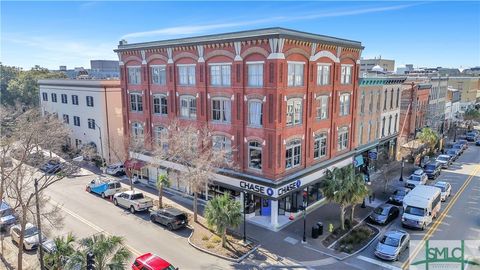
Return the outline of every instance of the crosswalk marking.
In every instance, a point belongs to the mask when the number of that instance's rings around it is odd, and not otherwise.
[[[386,269],[395,270],[401,270],[401,268],[397,267],[381,261],[374,259],[370,258],[360,255],[356,257],[359,259],[373,264],[375,264],[382,267]]]

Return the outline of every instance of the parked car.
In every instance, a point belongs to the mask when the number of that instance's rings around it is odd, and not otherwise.
[[[401,253],[407,249],[410,241],[410,235],[406,232],[402,230],[393,230],[385,233],[380,239],[375,249],[374,254],[379,258],[384,260],[397,261]]]
[[[150,212],[150,218],[152,222],[155,222],[161,224],[165,226],[170,230],[175,230],[184,227],[188,224],[188,219],[187,214],[175,208],[165,208],[167,209],[162,209]]]
[[[374,209],[374,211],[370,214],[369,219],[372,222],[378,224],[385,225],[387,224],[399,216],[399,208],[396,206],[389,204],[384,204]]]
[[[136,258],[133,264],[132,265],[132,270],[179,270],[173,266],[168,262],[164,260],[157,255],[150,253],[146,253]]]
[[[23,248],[26,250],[32,250],[37,248],[39,244],[39,236],[37,227],[30,223],[27,223],[25,228],[24,235],[24,239]],[[12,241],[19,245],[20,241],[21,229],[21,225],[15,225],[10,228],[10,233]],[[46,237],[42,236],[42,242],[47,241]]]
[[[62,166],[60,161],[56,159],[51,159],[40,168],[40,170],[46,173],[56,173],[60,171]]]
[[[459,155],[463,154],[464,150],[464,148],[462,144],[458,143],[457,143],[453,145],[452,148],[453,149],[457,150],[459,151]]]
[[[123,163],[115,163],[117,164],[112,164],[107,166],[106,171],[107,174],[115,176],[120,176],[125,175],[125,168]]]
[[[468,141],[463,139],[459,140],[458,139],[457,143],[462,144],[464,148],[464,150],[468,149]]]
[[[445,154],[443,155],[439,155],[436,160],[437,162],[441,164],[442,168],[447,169],[452,164],[453,158],[449,155]]]
[[[417,169],[414,173],[410,175],[405,184],[405,186],[412,189],[416,187],[418,185],[425,185],[427,181],[428,177],[426,173],[421,169]]]
[[[450,183],[444,181],[440,181],[434,184],[436,185],[433,186],[440,188],[441,190],[441,201],[446,201],[447,197],[449,197],[451,194],[451,190],[452,188]]]
[[[9,204],[2,200],[1,204],[0,205],[0,228],[2,231],[10,226],[15,224],[16,222],[16,217],[15,217],[13,209],[11,208]]]
[[[113,179],[97,177],[91,181],[86,187],[86,191],[92,193],[92,192],[97,194],[104,198],[112,196],[117,193],[121,191],[121,185],[119,181]]]
[[[435,179],[440,175],[441,171],[442,164],[440,162],[434,161],[432,161],[425,165],[425,170],[424,170],[427,175],[428,179]]]
[[[398,205],[402,205],[403,203],[403,199],[407,193],[411,191],[410,190],[409,188],[404,188],[400,187],[402,188],[397,188],[389,198],[389,201],[387,202]]]
[[[477,140],[475,144],[476,146],[480,146],[480,140]]]
[[[466,135],[466,140],[469,141],[474,141],[478,138],[478,134],[477,132],[469,131],[471,132],[467,132]]]
[[[115,205],[123,207],[129,209],[132,214],[138,211],[143,211],[148,210],[153,207],[153,200],[150,198],[145,198],[142,192],[132,191],[124,191],[126,192],[121,192],[114,195],[114,199],[113,200]]]
[[[452,161],[456,161],[458,158],[460,154],[460,151],[456,149],[450,148],[445,150],[445,154],[449,155],[451,157]]]

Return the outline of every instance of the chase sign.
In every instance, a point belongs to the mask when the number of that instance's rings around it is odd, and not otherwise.
[[[277,188],[268,187],[263,185],[253,183],[244,181],[240,181],[239,183],[239,187],[248,191],[275,198],[283,195],[291,191],[298,189],[301,185],[301,180],[297,180],[295,181],[287,184]]]

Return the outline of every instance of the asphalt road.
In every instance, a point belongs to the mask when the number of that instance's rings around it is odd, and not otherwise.
[[[66,235],[69,231],[79,238],[86,237],[101,232],[125,237],[127,246],[134,254],[134,257],[147,252],[155,253],[181,269],[226,269],[233,268],[231,262],[206,254],[195,249],[188,244],[187,239],[192,231],[187,228],[172,232],[159,225],[151,223],[147,213],[138,213],[134,215],[126,210],[115,206],[107,200],[104,200],[98,196],[85,192],[85,185],[92,180],[92,175],[70,179],[64,179],[50,188],[47,193],[53,201],[60,204],[62,209],[65,213],[64,225],[61,230],[53,230],[52,235]]]
[[[403,228],[401,225],[401,217],[397,218],[394,222],[384,227],[380,227],[383,233],[388,230],[398,229],[407,231],[413,240],[480,240],[480,147],[479,147],[470,142],[469,147],[457,161],[448,169],[444,169],[439,177],[435,180],[429,180],[427,184],[432,185],[438,181],[448,181],[452,186],[452,195],[441,205],[441,214],[425,231]],[[414,253],[414,249],[405,251],[397,262],[389,262],[378,259],[373,254],[377,241],[376,239],[370,246],[360,253],[344,261],[333,264],[321,269],[366,269],[370,270],[383,269],[389,269],[396,270],[407,266],[407,262],[411,256],[410,261],[416,258],[408,253]],[[400,181],[397,185],[402,185]]]

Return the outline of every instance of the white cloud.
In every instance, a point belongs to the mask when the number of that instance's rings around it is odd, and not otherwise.
[[[150,37],[154,36],[166,38],[167,37],[178,37],[188,35],[201,34],[210,31],[220,29],[239,27],[254,25],[259,25],[269,23],[275,23],[308,20],[331,17],[336,17],[357,15],[364,14],[381,12],[404,9],[413,6],[419,5],[419,3],[413,3],[407,4],[380,7],[362,8],[346,10],[327,11],[303,14],[289,14],[289,16],[278,16],[265,19],[253,20],[213,24],[197,25],[187,25],[157,29],[155,30],[129,33],[122,36],[122,39]]]

